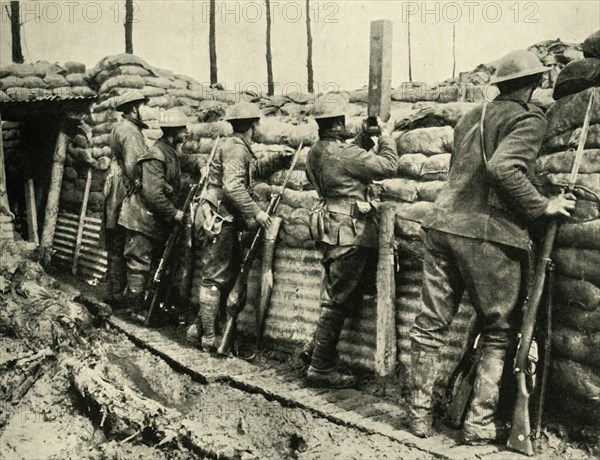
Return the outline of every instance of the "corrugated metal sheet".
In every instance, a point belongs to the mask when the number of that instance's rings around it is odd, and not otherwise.
[[[8,216],[0,216],[0,241],[4,242],[5,241],[11,242],[14,241],[14,229],[11,218]]]
[[[98,218],[86,217],[84,223],[84,228],[80,256],[78,265],[78,269],[83,275],[100,279],[105,276],[107,268],[107,252],[99,246],[99,237],[101,222]],[[57,221],[53,245],[55,251],[54,255],[55,259],[64,265],[71,267],[73,262],[79,218],[77,214],[64,212],[60,212]]]

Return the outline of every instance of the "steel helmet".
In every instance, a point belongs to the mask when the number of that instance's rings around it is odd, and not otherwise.
[[[253,103],[242,101],[231,106],[227,111],[225,118],[226,121],[244,120],[261,119],[261,112]]]
[[[187,116],[180,110],[175,108],[176,109],[172,109],[160,112],[159,117],[159,124],[160,128],[171,128],[186,127],[188,122]]]
[[[139,101],[144,103],[148,102],[148,98],[138,89],[131,89],[118,97],[116,101],[116,110],[120,111],[124,105],[130,103]]]
[[[331,118],[345,117],[345,113],[340,109],[338,103],[328,103],[323,100],[318,100],[320,101],[315,102],[312,109],[312,113],[315,120],[322,120],[326,119]]]
[[[496,71],[489,84],[496,84],[502,82],[545,72],[551,69],[543,65],[534,53],[526,50],[515,50],[500,59]]]

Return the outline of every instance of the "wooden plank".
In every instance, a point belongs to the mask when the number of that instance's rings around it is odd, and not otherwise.
[[[379,116],[383,121],[387,121],[390,117],[391,95],[392,53],[393,23],[391,19],[372,21],[370,31],[370,52],[368,101],[368,117],[375,117]]]
[[[35,196],[35,187],[33,178],[28,178],[24,185],[25,193],[25,197],[28,232],[28,237],[29,241],[39,245],[37,210]]]
[[[394,207],[389,207],[384,204],[379,214],[379,257],[377,271],[377,326],[375,360],[375,369],[379,375],[386,376],[392,373],[396,364],[397,353],[396,332],[395,280],[395,264],[394,249],[395,240],[394,227],[396,211]]]
[[[40,247],[42,255],[42,262],[47,265],[50,261],[51,255],[50,249],[52,248],[58,215],[60,195],[64,171],[64,165],[66,156],[67,136],[61,129],[58,134],[53,157],[53,162],[51,174],[43,228]]]
[[[80,215],[79,220],[77,236],[75,244],[74,258],[73,261],[72,272],[75,276],[77,273],[77,266],[81,251],[81,247],[84,229],[85,218],[86,216],[92,178],[92,168],[88,168],[84,193]]]

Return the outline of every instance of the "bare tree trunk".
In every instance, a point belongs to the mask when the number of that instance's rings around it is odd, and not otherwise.
[[[217,72],[217,65],[216,42],[216,7],[215,0],[210,0],[209,27],[209,44],[210,66],[210,81],[213,85],[218,83]]]
[[[456,24],[453,24],[453,63],[452,78],[455,78],[456,68]]]
[[[129,54],[133,54],[132,32],[133,24],[133,17],[134,13],[133,4],[133,0],[126,0],[125,5],[125,52]]]
[[[312,36],[311,27],[310,20],[311,22],[310,13],[310,0],[306,0],[306,16],[307,38],[307,65],[308,79],[307,88],[309,93],[314,93],[314,80],[312,58]]]
[[[20,32],[21,28],[20,19],[20,11],[19,2],[14,0],[10,2],[11,10],[10,16],[11,24],[12,46],[12,61],[16,63],[24,63],[24,58],[22,54],[21,40],[21,36]]]
[[[273,96],[274,92],[273,71],[272,66],[271,39],[271,21],[270,0],[265,0],[267,26],[266,31],[266,50],[267,72],[267,82],[268,86],[267,95],[269,96]]]
[[[411,48],[411,44],[410,23],[410,14],[407,19],[408,35],[407,39],[408,43],[408,63],[409,81],[412,82],[412,67]]]

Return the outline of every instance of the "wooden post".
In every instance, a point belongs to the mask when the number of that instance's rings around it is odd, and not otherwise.
[[[395,262],[394,257],[395,237],[394,228],[396,212],[396,206],[392,203],[384,203],[380,209],[379,214],[379,257],[377,271],[377,327],[375,361],[375,367],[378,374],[385,377],[395,370],[397,355],[396,330],[396,315],[395,298],[396,294],[395,279]]]
[[[35,187],[33,178],[28,178],[25,183],[25,197],[27,217],[28,233],[29,242],[34,242],[38,247],[39,245],[37,210],[35,195]]]
[[[371,22],[370,39],[369,89],[368,114],[369,117],[379,117],[385,122],[390,118],[391,94],[392,56],[392,40],[393,24],[391,20],[378,20]]]
[[[0,236],[0,241],[13,241],[14,237],[13,226],[13,217],[11,213],[8,198],[6,184],[6,180],[5,165],[3,145],[2,127],[2,120],[0,114],[0,211]],[[4,216],[1,212],[5,212],[9,215]]]
[[[59,203],[66,156],[67,137],[64,131],[60,128],[57,138],[53,158],[53,162],[51,174],[46,207],[40,248],[42,256],[42,262],[46,265],[50,263],[51,257],[51,249],[53,245],[54,236],[59,208]]]
[[[72,270],[73,275],[77,275],[77,268],[81,250],[81,245],[82,241],[86,215],[91,185],[92,177],[92,168],[88,168],[87,173],[86,182],[85,187],[78,226],[78,230],[76,240]]]

